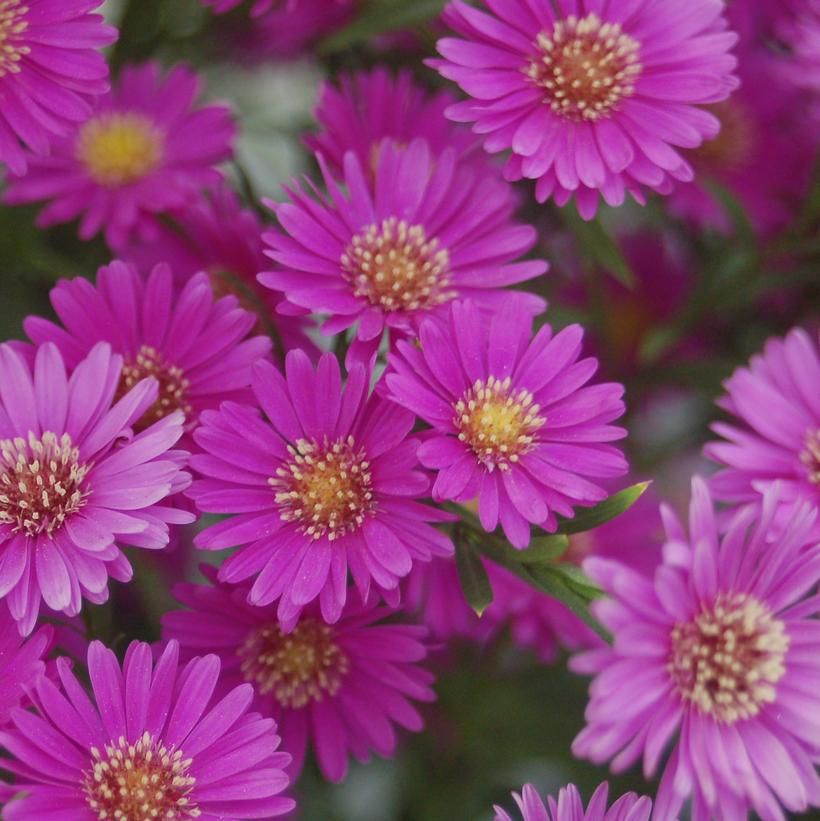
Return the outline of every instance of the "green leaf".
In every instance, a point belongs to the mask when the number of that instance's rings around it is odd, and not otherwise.
[[[636,282],[635,276],[629,264],[615,241],[608,233],[598,218],[588,221],[584,220],[574,208],[562,208],[559,212],[577,239],[581,252],[630,290],[634,289]]]
[[[456,537],[456,563],[461,586],[467,601],[476,614],[480,617],[493,600],[492,589],[485,568],[479,555],[474,546],[467,540]]]
[[[634,485],[609,497],[594,507],[578,509],[574,518],[568,520],[560,516],[557,532],[561,534],[574,534],[591,530],[615,518],[630,508],[643,494],[652,482],[646,481]]]
[[[518,550],[509,546],[511,557],[515,560],[524,564],[536,564],[553,563],[569,549],[569,541],[567,536],[563,534],[551,534],[533,538],[526,549]]]

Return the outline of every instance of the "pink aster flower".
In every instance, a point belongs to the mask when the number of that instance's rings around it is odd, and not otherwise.
[[[303,607],[318,598],[323,618],[331,624],[340,618],[346,599],[349,569],[363,601],[367,600],[372,584],[392,601],[398,599],[398,584],[416,561],[453,552],[450,540],[427,523],[448,519],[446,514],[415,501],[429,494],[429,478],[417,468],[417,440],[408,437],[416,419],[411,412],[373,394],[369,398],[370,371],[361,365],[353,365],[343,389],[338,361],[329,352],[321,357],[315,372],[306,354],[298,350],[287,353],[284,376],[268,362],[254,365],[252,386],[256,400],[268,419],[262,419],[256,408],[225,401],[218,412],[206,411],[194,438],[205,455],[197,455],[191,463],[204,479],[196,481],[189,494],[203,512],[236,514],[198,534],[196,546],[211,550],[244,546],[221,565],[219,578],[232,584],[256,576],[248,595],[250,604],[263,606],[279,599],[278,615],[286,629],[293,627]]]
[[[657,818],[677,818],[684,802],[691,797],[693,819],[740,819],[751,809],[764,821],[784,818],[780,805],[795,813],[820,804],[820,779],[814,768],[820,736],[820,697],[814,684],[820,675],[820,638],[817,629],[818,596],[806,598],[820,580],[820,546],[810,538],[816,512],[807,505],[795,510],[786,528],[774,533],[778,489],[766,491],[760,510],[740,509],[721,537],[707,485],[697,477],[693,480],[688,535],[669,508],[662,509],[667,531],[663,562],[650,580],[617,562],[590,558],[583,567],[611,598],[592,604],[595,615],[614,634],[614,646],[591,651],[574,659],[574,670],[595,674],[586,715],[587,725],[573,743],[573,753],[599,763],[612,759],[613,771],[628,768],[643,754],[644,775],[652,777],[669,742],[673,748],[662,775],[655,810]]]
[[[249,588],[216,583],[215,572],[203,568],[214,586],[179,584],[173,593],[190,611],[171,611],[163,617],[163,635],[179,640],[183,653],[195,654],[206,647],[218,653],[222,659],[223,685],[229,688],[249,681],[255,688],[254,708],[263,715],[275,718],[282,736],[282,748],[294,757],[289,774],[295,779],[301,770],[308,746],[312,747],[324,776],[333,782],[345,778],[350,756],[365,763],[373,750],[382,756],[393,756],[397,745],[396,726],[416,732],[422,730],[422,719],[412,701],[433,701],[432,675],[417,664],[427,656],[424,627],[383,621],[395,613],[390,607],[348,602],[336,624],[328,625],[322,619],[316,606],[309,607],[292,633],[282,632],[274,606],[260,607],[247,604]]]
[[[741,424],[714,423],[711,428],[725,440],[707,444],[704,454],[725,467],[709,480],[711,488],[717,498],[737,504],[757,503],[764,491],[776,482],[780,485],[781,518],[788,518],[790,509],[797,501],[806,500],[820,510],[820,397],[816,388],[820,382],[820,353],[816,342],[802,329],[794,329],[784,339],[769,339],[762,353],[753,357],[748,367],[739,368],[725,384],[728,394],[717,403]]]
[[[7,345],[0,346],[0,593],[24,636],[33,629],[42,599],[51,609],[75,616],[80,610],[82,597],[96,603],[106,601],[108,575],[127,582],[132,570],[119,545],[161,549],[168,544],[168,524],[192,521],[192,516],[163,505],[166,497],[185,488],[190,477],[180,470],[181,454],[170,450],[182,435],[182,414],[172,414],[134,436],[131,427],[157,399],[158,387],[155,380],[142,380],[126,391],[119,391],[123,361],[105,344],[95,345],[69,376],[58,348],[49,342],[37,350],[33,365]]]
[[[607,498],[606,490],[588,478],[612,478],[625,474],[628,465],[620,451],[608,442],[625,437],[625,430],[610,424],[624,413],[621,384],[586,385],[598,367],[594,358],[579,359],[584,331],[576,324],[555,335],[547,324],[531,339],[531,317],[511,298],[486,322],[471,302],[453,302],[442,320],[430,319],[421,324],[420,346],[400,340],[385,378],[390,397],[428,422],[435,432],[418,449],[421,464],[438,471],[433,490],[434,499],[466,502],[478,496],[481,525],[492,532],[500,522],[509,541],[520,549],[530,542],[530,523],[553,531],[557,525],[556,514],[574,517],[574,505],[589,506]]]
[[[118,391],[122,394],[146,377],[154,377],[159,382],[159,394],[137,423],[138,430],[179,410],[184,414],[185,430],[190,434],[204,409],[217,407],[222,400],[250,398],[251,365],[268,354],[271,340],[264,336],[247,337],[256,322],[256,316],[238,307],[236,297],[215,298],[206,273],[195,274],[175,293],[172,270],[165,263],[155,266],[146,280],[132,266],[116,261],[98,271],[95,285],[85,279],[61,280],[51,292],[51,302],[63,326],[37,316],[29,316],[23,324],[28,336],[38,344],[49,341],[58,345],[69,367],[81,360],[99,341],[106,341],[124,360]]]
[[[33,694],[37,711],[13,710],[13,728],[0,733],[0,746],[6,751],[0,765],[14,774],[20,796],[4,806],[4,818],[10,821],[129,819],[173,819],[183,821],[250,818],[266,819],[287,813],[295,802],[279,795],[290,783],[284,770],[291,758],[281,751],[274,721],[248,711],[254,695],[251,685],[235,687],[218,700],[214,698],[221,662],[215,654],[193,659],[181,667],[177,642],[169,642],[154,665],[150,646],[136,641],[128,647],[122,669],[114,653],[95,640],[88,648],[87,663],[92,693],[90,699],[65,658],[57,659],[58,684],[41,677]]]
[[[267,232],[268,255],[280,265],[277,271],[260,274],[261,283],[285,293],[290,303],[313,312],[330,313],[323,332],[333,335],[356,325],[359,341],[376,345],[385,327],[409,334],[418,320],[458,296],[471,297],[484,306],[493,306],[507,295],[500,288],[531,279],[548,269],[542,261],[514,261],[536,243],[535,229],[511,221],[515,200],[510,185],[457,161],[455,150],[449,148],[435,158],[427,142],[419,138],[403,149],[386,140],[380,148],[374,192],[359,159],[351,152],[344,159],[346,196],[327,170],[323,169],[328,195],[314,199],[297,182],[289,191],[292,203],[272,204],[283,230]],[[544,308],[543,299],[520,294],[534,314]]]
[[[28,160],[21,143],[38,155],[46,155],[55,136],[63,135],[90,116],[94,99],[108,91],[108,65],[98,49],[117,40],[117,30],[104,24],[103,16],[89,12],[102,4],[103,0],[65,0],[59,3],[48,0],[1,0],[0,5],[0,130],[0,164],[5,163],[13,174],[25,174]]]
[[[522,821],[627,821],[649,821],[653,802],[648,797],[630,793],[624,794],[607,810],[608,786],[604,781],[595,791],[586,809],[576,785],[570,784],[560,789],[557,801],[551,796],[547,796],[547,807],[533,785],[525,784],[521,793],[512,793],[521,815]],[[495,806],[495,821],[513,821],[512,817],[501,807]]]
[[[506,168],[509,179],[537,179],[536,196],[540,202],[552,197],[562,206],[574,195],[580,212],[586,219],[594,216],[600,194],[609,205],[621,205],[627,192],[642,203],[644,187],[667,194],[675,180],[689,181],[693,171],[677,148],[695,148],[719,131],[718,120],[698,106],[723,100],[738,84],[732,73],[737,61],[728,53],[737,37],[727,30],[721,0],[638,0],[628,3],[608,3],[601,0],[488,0],[489,12],[456,0],[445,8],[444,21],[465,39],[443,38],[437,46],[442,58],[430,62],[442,75],[456,82],[472,98],[449,109],[451,119],[474,123],[474,131],[487,135],[484,145],[490,153],[512,149]]]
[[[31,158],[27,175],[12,179],[4,200],[12,205],[50,199],[50,203],[38,216],[38,226],[46,227],[80,218],[79,236],[88,240],[103,230],[110,247],[120,247],[134,230],[150,236],[155,216],[184,206],[193,200],[201,189],[222,179],[215,165],[230,157],[234,128],[229,109],[223,106],[193,107],[201,85],[195,73],[177,64],[163,79],[157,62],[123,69],[116,88],[100,99],[92,117],[72,132],[56,141],[50,157]]]

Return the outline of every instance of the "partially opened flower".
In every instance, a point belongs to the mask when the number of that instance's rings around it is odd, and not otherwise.
[[[648,797],[630,793],[625,794],[618,799],[607,810],[608,784],[604,781],[595,791],[586,808],[577,788],[571,783],[559,790],[557,801],[551,796],[547,796],[547,807],[533,785],[525,784],[521,793],[512,793],[521,815],[521,821],[649,821],[653,804]],[[512,817],[501,807],[495,806],[495,821],[513,821]]]
[[[88,649],[87,663],[92,695],[90,699],[65,658],[57,660],[58,684],[41,677],[33,692],[36,711],[13,710],[13,727],[0,733],[1,766],[13,774],[18,797],[5,804],[3,817],[9,821],[39,821],[65,819],[84,821],[155,819],[182,821],[252,818],[267,819],[291,811],[295,802],[280,795],[290,782],[284,770],[291,757],[280,751],[275,722],[249,711],[254,694],[250,685],[239,685],[217,700],[214,695],[220,671],[220,659],[212,654],[178,665],[179,645],[170,641],[154,663],[149,645],[134,641],[126,651],[122,669],[114,653],[95,640]]]
[[[294,780],[299,774],[308,748],[312,748],[325,777],[336,782],[346,777],[349,757],[366,762],[374,751],[383,756],[394,755],[397,744],[396,726],[413,731],[422,730],[422,719],[412,701],[431,702],[433,676],[418,664],[426,658],[425,628],[384,620],[396,614],[388,607],[348,602],[335,625],[325,624],[316,605],[308,608],[293,632],[283,633],[274,606],[258,607],[247,603],[248,585],[234,586],[217,583],[214,572],[204,569],[213,585],[177,585],[174,595],[191,610],[168,612],[163,618],[163,635],[178,640],[184,653],[193,655],[207,648],[217,652],[222,659],[223,685],[228,688],[249,681],[255,688],[254,706],[262,715],[276,718],[284,750],[294,756],[290,772]]]
[[[663,563],[650,580],[618,562],[592,558],[583,567],[610,597],[593,604],[593,612],[614,637],[614,644],[577,656],[572,665],[579,672],[594,673],[584,729],[573,743],[573,753],[599,764],[611,759],[615,772],[630,767],[642,754],[644,775],[652,777],[666,748],[673,748],[663,772],[655,804],[656,818],[677,818],[685,801],[692,799],[692,818],[745,818],[750,809],[765,821],[784,818],[781,805],[793,813],[820,805],[820,780],[814,766],[820,734],[820,695],[815,685],[820,675],[820,640],[816,618],[820,600],[811,594],[820,579],[820,545],[810,536],[816,514],[807,504],[795,510],[785,529],[774,530],[779,488],[766,490],[760,510],[741,509],[721,536],[711,498],[703,480],[693,481],[688,534],[669,509],[662,509],[667,531]]]
[[[451,119],[474,123],[474,131],[486,135],[484,146],[489,152],[512,150],[506,169],[509,179],[537,179],[536,196],[540,202],[552,197],[562,206],[574,195],[581,214],[588,219],[595,213],[600,194],[609,205],[621,205],[627,192],[643,203],[645,188],[668,194],[675,180],[690,181],[693,171],[678,149],[695,148],[718,132],[718,120],[699,106],[724,100],[738,84],[732,72],[737,61],[728,53],[737,37],[726,29],[722,1],[637,0],[628,3],[564,0],[487,0],[488,12],[457,0],[446,7],[443,20],[464,39],[444,38],[437,45],[442,58],[430,62],[442,75],[455,81],[472,98],[449,109]]]
[[[11,179],[4,201],[14,204],[50,200],[37,219],[42,228],[80,218],[79,236],[88,240],[103,231],[110,246],[117,248],[128,240],[133,231],[151,235],[155,216],[187,205],[205,187],[222,179],[215,165],[230,157],[234,128],[229,109],[223,106],[194,107],[200,86],[196,74],[179,64],[162,78],[158,64],[153,62],[123,70],[116,88],[100,99],[92,117],[54,143],[51,156],[30,158],[28,174]]]
[[[268,362],[257,363],[253,373],[253,395],[267,418],[261,418],[257,408],[225,401],[218,412],[206,411],[194,438],[204,454],[195,456],[192,465],[203,478],[195,482],[189,493],[201,511],[233,515],[198,534],[196,546],[211,550],[242,546],[220,566],[219,579],[233,583],[256,577],[247,595],[250,604],[263,606],[279,600],[278,615],[286,629],[292,628],[303,607],[318,599],[324,620],[333,624],[340,618],[347,596],[348,570],[365,602],[372,586],[395,602],[400,581],[417,561],[452,552],[450,540],[427,523],[445,520],[448,515],[418,502],[429,494],[429,479],[420,469],[416,455],[418,441],[408,437],[416,419],[411,412],[374,394],[368,397],[370,373],[363,365],[353,365],[343,389],[339,364],[333,354],[323,354],[315,371],[305,353],[297,349],[287,355],[284,376]]]
[[[108,66],[99,49],[117,39],[117,30],[105,24],[102,15],[89,13],[101,5],[104,0],[63,0],[59,4],[49,0],[4,0],[0,4],[0,128],[0,164],[5,163],[13,174],[25,174],[27,167],[27,157],[23,145],[40,156],[47,155],[55,137],[69,132],[91,115],[94,98],[108,91]]]
[[[194,429],[203,410],[216,407],[225,399],[242,399],[250,396],[251,366],[268,354],[271,343],[267,336],[248,337],[256,322],[256,316],[238,307],[236,297],[215,298],[207,274],[202,272],[191,277],[177,292],[174,287],[174,275],[167,264],[157,264],[145,280],[132,266],[116,261],[98,271],[95,285],[83,278],[59,281],[51,293],[51,302],[63,326],[37,316],[29,316],[23,324],[28,335],[38,344],[48,341],[57,344],[70,368],[102,340],[124,359],[118,390],[119,396],[146,377],[155,377],[160,389],[155,401],[135,423],[139,430],[173,413],[182,412],[187,433]]]
[[[420,346],[400,340],[385,378],[390,397],[428,422],[435,432],[419,447],[419,457],[425,466],[438,471],[433,490],[434,499],[465,502],[478,497],[481,525],[492,532],[500,522],[510,543],[522,549],[529,543],[531,523],[552,531],[557,527],[556,514],[572,518],[575,506],[593,505],[607,497],[607,491],[592,480],[622,476],[628,468],[622,453],[608,442],[625,437],[624,429],[609,424],[623,415],[622,386],[614,383],[587,385],[598,367],[595,358],[580,359],[583,330],[573,325],[555,335],[547,324],[531,337],[531,318],[511,296],[487,322],[472,302],[453,302],[442,319],[429,319],[421,324]]]
[[[95,345],[69,376],[59,350],[50,342],[38,348],[33,365],[8,345],[0,346],[0,587],[0,593],[24,636],[33,629],[42,599],[51,609],[75,616],[80,610],[82,597],[99,604],[107,598],[108,575],[128,581],[132,569],[119,547],[127,545],[159,550],[168,544],[168,524],[189,522],[194,517],[164,505],[168,496],[185,488],[190,478],[180,467],[185,455],[171,450],[184,431],[182,414],[171,414],[134,436],[132,427],[158,398],[158,384],[152,379],[141,380],[126,391],[119,391],[123,360],[105,344]]]

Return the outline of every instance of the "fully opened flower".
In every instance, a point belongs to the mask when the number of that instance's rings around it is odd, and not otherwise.
[[[314,199],[297,184],[289,191],[292,203],[272,204],[283,230],[267,232],[268,255],[280,265],[278,270],[259,275],[264,285],[284,292],[291,303],[306,310],[331,314],[324,326],[325,333],[336,334],[356,324],[359,341],[376,343],[386,327],[409,333],[419,319],[457,297],[471,297],[490,307],[503,298],[500,288],[530,279],[546,271],[546,264],[539,261],[514,261],[536,243],[535,229],[511,221],[515,198],[509,186],[496,177],[479,174],[476,168],[459,163],[452,148],[434,157],[427,142],[418,138],[404,149],[388,141],[381,144],[374,191],[371,187],[358,156],[349,152],[344,159],[346,195],[326,170],[324,174],[329,195]],[[531,295],[520,295],[535,312],[543,308],[543,300]]]
[[[547,796],[547,807],[533,785],[525,784],[521,793],[513,793],[513,797],[517,805],[523,821],[649,821],[653,802],[648,797],[630,793],[625,794],[618,799],[607,810],[608,786],[604,781],[595,791],[586,808],[577,788],[572,783],[561,788],[557,799]],[[512,817],[502,808],[495,806],[495,821],[513,821]]]
[[[208,647],[222,658],[223,684],[230,687],[249,681],[255,688],[254,708],[263,715],[276,718],[284,750],[293,756],[292,777],[299,775],[308,746],[313,749],[323,774],[332,781],[340,781],[347,773],[349,756],[367,762],[373,750],[384,757],[394,754],[397,742],[395,725],[416,732],[422,728],[422,719],[412,702],[433,700],[432,675],[418,665],[426,657],[425,628],[383,620],[396,612],[386,607],[348,602],[335,625],[325,624],[316,606],[308,608],[293,632],[283,633],[273,606],[260,607],[247,604],[248,585],[234,586],[216,583],[213,572],[205,570],[214,585],[177,585],[174,595],[191,610],[168,612],[163,618],[163,635],[178,640],[184,653],[194,654]]]
[[[249,711],[254,693],[247,683],[232,689],[219,699],[213,697],[220,671],[220,659],[214,655],[199,657],[180,667],[178,643],[170,641],[154,663],[149,645],[134,641],[126,651],[122,669],[114,653],[95,640],[88,649],[87,664],[91,687],[90,699],[65,657],[57,661],[59,684],[40,678],[33,694],[36,712],[13,711],[14,727],[0,733],[0,745],[6,753],[0,764],[15,775],[15,786],[21,795],[3,807],[6,821],[43,821],[63,819],[90,821],[161,819],[165,821],[210,821],[245,818],[266,819],[291,811],[295,802],[279,795],[290,782],[284,770],[291,757],[278,751],[280,741],[274,721]]]
[[[155,216],[189,204],[203,187],[219,182],[221,174],[214,166],[230,156],[234,129],[229,110],[223,106],[194,107],[200,84],[195,74],[179,64],[163,78],[157,63],[123,69],[116,88],[100,99],[91,118],[54,143],[51,157],[31,158],[27,175],[12,180],[5,201],[14,204],[51,200],[38,217],[38,225],[45,227],[80,218],[79,237],[89,240],[102,230],[110,246],[117,248],[124,243],[134,229],[150,235]]]
[[[434,432],[418,450],[423,465],[438,471],[433,491],[434,499],[465,502],[478,497],[481,526],[492,532],[500,522],[509,541],[523,549],[530,541],[530,523],[552,530],[557,526],[556,513],[571,518],[575,505],[590,505],[605,499],[608,492],[588,478],[612,478],[627,472],[626,462],[620,451],[608,442],[625,437],[624,429],[609,424],[623,415],[622,386],[614,383],[587,385],[598,366],[594,358],[579,359],[583,332],[579,326],[571,326],[555,335],[547,324],[531,339],[531,319],[516,299],[510,298],[487,322],[471,302],[454,302],[442,320],[430,319],[421,324],[420,346],[400,340],[385,380],[391,397],[430,424]]]
[[[816,618],[820,599],[807,596],[820,580],[820,545],[810,537],[816,512],[807,505],[795,510],[786,528],[774,531],[778,488],[767,490],[761,509],[744,508],[734,516],[724,535],[720,535],[711,498],[703,480],[693,479],[688,535],[669,509],[662,509],[669,539],[664,547],[664,561],[650,580],[618,562],[590,558],[583,567],[611,597],[593,605],[593,612],[614,636],[614,645],[576,657],[575,670],[595,674],[586,715],[587,726],[574,741],[573,753],[599,763],[612,759],[613,770],[626,769],[642,755],[645,776],[654,775],[665,748],[673,746],[662,776],[654,810],[658,818],[677,818],[684,802],[692,797],[692,818],[745,818],[750,809],[765,821],[784,818],[780,805],[795,813],[820,804],[820,780],[814,766],[820,734],[820,698],[815,684],[820,674],[820,641]]]
[[[218,412],[206,411],[194,436],[203,453],[191,462],[204,479],[196,481],[189,494],[204,512],[236,514],[204,531],[195,538],[198,547],[214,550],[241,545],[241,549],[221,565],[219,579],[233,583],[256,577],[247,597],[251,604],[262,606],[279,599],[278,615],[287,629],[294,625],[303,607],[318,598],[325,621],[337,622],[347,597],[348,569],[364,602],[372,585],[392,600],[397,599],[399,580],[409,572],[414,562],[453,552],[450,541],[427,523],[446,519],[446,515],[417,501],[429,494],[429,479],[420,470],[416,456],[417,440],[408,437],[415,421],[413,413],[373,394],[368,398],[370,372],[361,365],[353,365],[342,389],[339,363],[332,354],[323,354],[315,371],[305,353],[298,350],[287,354],[284,376],[268,362],[254,366],[253,392],[267,419],[261,418],[258,409],[225,401]]]
[[[96,604],[106,600],[108,575],[128,581],[132,568],[119,548],[120,544],[159,550],[168,544],[168,523],[188,523],[193,517],[163,505],[166,497],[185,488],[190,477],[180,469],[181,454],[170,450],[183,433],[182,414],[171,414],[134,436],[131,428],[157,399],[158,386],[155,380],[140,380],[129,391],[119,391],[123,360],[105,344],[96,345],[68,376],[61,353],[49,342],[37,350],[33,365],[8,345],[0,345],[0,592],[23,635],[33,630],[42,599],[51,609],[77,615],[83,596]]]
[[[117,39],[117,30],[104,24],[103,17],[89,12],[102,4],[103,0],[63,0],[59,4],[49,0],[0,0],[0,164],[5,163],[13,174],[24,174],[27,167],[26,153],[21,143],[40,156],[47,154],[54,136],[67,133],[91,114],[93,99],[108,91],[108,66],[99,49]]]
[[[85,279],[61,280],[51,292],[51,302],[63,326],[37,316],[29,316],[24,323],[25,330],[35,343],[55,342],[70,367],[81,359],[100,341],[105,341],[125,359],[118,388],[120,395],[146,377],[154,377],[160,386],[156,400],[136,423],[139,430],[180,410],[184,416],[185,430],[191,432],[204,409],[217,407],[222,400],[250,397],[251,365],[268,354],[271,340],[265,336],[247,337],[256,323],[256,316],[238,307],[236,297],[215,298],[207,274],[202,272],[192,277],[176,292],[170,267],[159,263],[144,280],[132,266],[116,261],[98,271],[95,285]]]
[[[540,202],[552,197],[562,206],[574,195],[581,214],[589,219],[595,212],[600,194],[609,205],[621,205],[627,192],[642,203],[644,187],[667,194],[676,180],[689,181],[693,171],[678,149],[695,148],[718,132],[718,120],[699,106],[724,100],[738,84],[732,73],[737,61],[728,53],[737,37],[726,29],[722,3],[717,0],[637,0],[625,4],[597,0],[488,0],[489,12],[455,0],[445,9],[444,21],[464,39],[443,38],[437,46],[443,58],[431,61],[442,75],[457,82],[471,99],[449,109],[451,119],[474,123],[474,131],[486,135],[484,146],[489,152],[512,150],[506,169],[509,179],[537,179],[536,196]]]

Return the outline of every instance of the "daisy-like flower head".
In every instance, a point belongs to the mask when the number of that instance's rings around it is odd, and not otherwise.
[[[352,366],[343,389],[338,361],[329,353],[322,355],[315,371],[304,351],[288,352],[284,376],[266,361],[254,366],[252,385],[255,399],[267,418],[261,418],[258,409],[225,401],[218,412],[206,411],[194,436],[203,453],[191,462],[202,477],[188,493],[203,512],[236,514],[197,535],[197,547],[214,550],[243,545],[220,568],[219,578],[232,584],[256,576],[247,596],[250,604],[263,606],[279,599],[278,615],[286,630],[293,627],[303,607],[318,598],[323,619],[331,624],[339,620],[347,595],[347,574],[350,569],[363,601],[367,600],[372,583],[392,602],[398,601],[398,581],[409,573],[414,561],[452,553],[450,540],[427,523],[448,519],[447,515],[416,500],[429,494],[429,480],[417,465],[417,440],[408,437],[416,419],[411,412],[374,394],[369,397],[370,371],[360,364]]]
[[[83,358],[100,341],[108,342],[124,361],[117,394],[123,394],[145,377],[154,377],[160,386],[155,401],[135,423],[138,430],[179,411],[183,414],[186,433],[194,429],[203,410],[217,407],[223,399],[248,399],[252,364],[268,354],[271,344],[268,336],[247,337],[256,323],[256,316],[238,307],[236,297],[215,298],[206,272],[193,275],[177,292],[174,287],[174,275],[167,264],[158,264],[144,280],[131,265],[116,261],[98,271],[95,285],[85,279],[61,280],[51,292],[51,302],[63,326],[37,316],[30,316],[23,323],[28,336],[38,344],[49,341],[58,345],[69,367]]]
[[[548,796],[546,806],[533,785],[525,784],[521,793],[512,793],[521,815],[521,821],[627,821],[649,821],[652,807],[651,799],[632,793],[625,794],[618,799],[607,810],[608,784],[604,781],[595,791],[586,808],[577,788],[571,783],[559,790],[558,799]],[[495,821],[513,821],[512,817],[501,807],[495,806]]]
[[[104,24],[103,16],[89,12],[102,4],[103,0],[63,0],[57,4],[52,0],[0,0],[0,98],[3,102],[0,108],[0,163],[5,163],[13,174],[25,174],[27,167],[27,157],[21,143],[38,155],[46,155],[55,136],[65,134],[92,114],[92,100],[108,91],[108,66],[99,49],[117,39],[117,30]]]
[[[143,379],[126,391],[119,390],[124,361],[105,344],[95,345],[68,377],[64,360],[56,346],[48,342],[38,348],[32,364],[8,345],[0,345],[0,593],[24,636],[33,629],[42,599],[51,609],[75,616],[80,610],[82,597],[98,604],[106,599],[108,575],[127,582],[132,570],[118,545],[160,549],[168,545],[168,523],[189,523],[194,517],[163,505],[165,498],[187,487],[190,477],[179,468],[185,456],[171,449],[184,431],[182,414],[171,414],[135,436],[131,428],[158,399],[157,380]]]
[[[556,514],[572,518],[574,505],[591,506],[607,497],[606,490],[589,479],[623,476],[628,467],[622,453],[608,442],[625,437],[626,431],[610,424],[624,413],[623,386],[613,383],[586,385],[598,367],[595,358],[580,359],[583,331],[579,326],[568,327],[555,336],[547,324],[531,339],[531,318],[515,298],[509,298],[487,323],[472,302],[454,302],[441,320],[431,318],[421,324],[420,346],[400,340],[385,378],[390,397],[428,422],[435,432],[418,448],[422,464],[438,471],[433,490],[433,499],[465,502],[478,497],[481,525],[489,532],[500,522],[509,541],[520,549],[530,542],[530,523],[553,531],[557,525]]]
[[[707,444],[704,454],[725,467],[709,480],[711,488],[717,498],[735,503],[745,504],[758,502],[761,494],[775,482],[780,485],[781,519],[787,519],[794,504],[802,499],[810,502],[814,508],[820,509],[820,397],[816,388],[820,382],[820,354],[817,343],[803,329],[794,329],[784,339],[769,339],[762,353],[753,357],[748,367],[739,368],[725,383],[728,394],[717,403],[742,424],[713,423],[712,429],[725,440]],[[820,536],[820,524],[816,532]]]
[[[586,715],[587,725],[573,743],[573,753],[599,763],[612,759],[613,770],[626,769],[643,754],[644,774],[652,777],[669,742],[673,748],[662,775],[655,808],[657,818],[677,818],[684,802],[691,797],[693,819],[740,819],[751,809],[764,821],[783,820],[781,804],[794,813],[820,804],[820,780],[814,766],[820,734],[820,697],[814,684],[820,675],[820,639],[816,619],[820,598],[805,596],[820,582],[820,545],[810,537],[816,514],[807,504],[795,510],[787,526],[774,530],[779,488],[767,489],[760,509],[739,509],[722,536],[706,484],[697,477],[693,480],[688,535],[669,508],[662,508],[668,539],[664,547],[664,560],[650,580],[620,563],[592,557],[583,567],[611,597],[592,604],[595,615],[614,634],[614,646],[591,651],[572,660],[575,671],[595,674]]]
[[[245,818],[266,819],[291,811],[295,802],[279,795],[290,783],[285,771],[291,757],[280,751],[275,722],[249,710],[254,694],[248,683],[232,689],[218,700],[214,696],[220,671],[220,658],[211,654],[179,665],[179,646],[170,641],[154,665],[150,646],[134,641],[127,649],[122,669],[114,653],[95,640],[88,648],[87,663],[92,692],[90,699],[65,658],[57,659],[58,684],[41,677],[33,692],[36,711],[13,710],[13,727],[0,733],[0,746],[5,754],[0,763],[15,776],[14,786],[21,795],[3,807],[7,821],[41,821],[58,818],[85,821],[162,819],[166,821],[208,821]]]
[[[719,120],[699,107],[725,99],[738,83],[732,73],[737,61],[728,53],[737,37],[726,29],[723,0],[638,0],[626,4],[597,0],[486,0],[489,12],[455,0],[444,11],[444,21],[464,39],[443,38],[437,46],[442,58],[430,62],[442,75],[457,82],[472,99],[453,106],[447,114],[457,121],[473,122],[475,131],[486,135],[484,146],[490,153],[512,149],[506,168],[509,179],[537,179],[536,196],[540,202],[552,197],[562,206],[574,195],[580,212],[586,219],[594,215],[600,194],[609,205],[621,205],[627,192],[642,203],[644,187],[667,194],[675,180],[689,181],[693,171],[677,148],[695,148],[718,132]]]
[[[422,730],[422,719],[411,701],[432,701],[432,675],[418,665],[427,656],[424,627],[383,621],[396,613],[388,607],[348,602],[335,625],[325,624],[316,605],[308,608],[293,632],[283,633],[274,606],[259,607],[248,604],[248,585],[233,586],[217,583],[214,572],[204,568],[213,585],[177,585],[174,595],[191,610],[169,612],[163,616],[163,635],[178,640],[184,653],[196,654],[207,646],[222,658],[223,683],[227,688],[249,681],[255,689],[254,709],[277,720],[284,750],[294,756],[290,774],[294,780],[300,772],[308,745],[313,749],[324,776],[338,782],[347,774],[349,756],[367,762],[372,752],[391,757],[397,747],[396,726],[413,731]]]
[[[123,69],[116,88],[100,99],[90,119],[55,142],[51,156],[31,158],[27,175],[11,179],[5,202],[14,204],[51,200],[38,217],[38,225],[45,227],[80,218],[79,237],[89,240],[102,230],[110,246],[117,249],[136,230],[150,235],[155,215],[183,207],[192,201],[202,188],[220,181],[222,175],[214,166],[229,157],[235,128],[228,108],[224,106],[193,107],[201,85],[194,72],[178,64],[163,79],[157,62]]]
[[[360,342],[376,344],[386,326],[405,334],[411,332],[419,318],[436,311],[456,297],[470,297],[490,307],[507,295],[499,288],[531,279],[548,268],[542,261],[513,261],[533,246],[537,237],[534,228],[511,221],[515,202],[511,187],[496,177],[479,174],[476,168],[458,162],[453,148],[434,157],[426,140],[417,139],[404,149],[387,140],[380,145],[374,190],[367,179],[367,173],[354,152],[344,156],[346,196],[327,170],[323,171],[329,195],[312,197],[296,183],[289,191],[292,203],[272,204],[283,230],[267,232],[268,255],[281,266],[277,271],[260,274],[261,283],[285,293],[290,302],[306,310],[331,314],[324,326],[324,333],[336,334],[358,323],[357,335]],[[521,294],[534,314],[544,308],[543,299]]]

